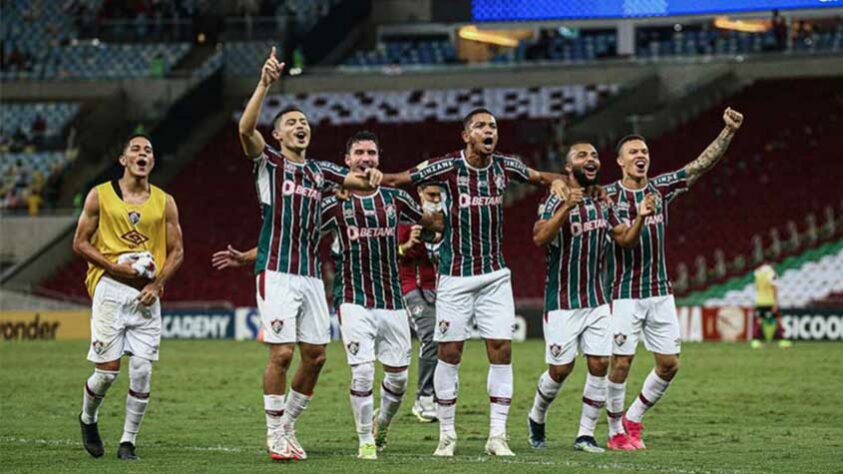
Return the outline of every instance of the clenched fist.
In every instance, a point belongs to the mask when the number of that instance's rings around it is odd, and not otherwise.
[[[730,108],[727,108],[724,113],[723,118],[726,126],[733,130],[737,130],[741,127],[743,120],[743,115],[740,113]]]

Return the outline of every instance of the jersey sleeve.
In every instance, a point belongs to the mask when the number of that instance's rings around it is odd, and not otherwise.
[[[540,202],[538,215],[540,220],[545,220],[550,219],[561,206],[562,206],[563,202],[555,193],[550,193]]]
[[[528,182],[530,178],[529,173],[529,169],[519,158],[506,156],[500,158],[505,172],[508,177],[517,181],[524,182]]]
[[[445,181],[447,175],[453,171],[455,166],[455,161],[453,157],[443,157],[435,159],[424,161],[409,171],[411,181],[413,185],[419,185],[428,183]]]
[[[397,191],[395,201],[398,207],[399,222],[413,224],[420,222],[422,220],[423,212],[422,208],[419,205],[407,192],[399,189]]]
[[[325,161],[316,161],[316,163],[322,172],[324,179],[322,192],[326,192],[336,186],[342,186],[346,177],[349,173],[349,169],[331,162]]]
[[[665,201],[668,204],[678,196],[689,189],[688,172],[684,168],[676,171],[660,175],[653,179],[653,184],[660,193]]]
[[[341,204],[339,200],[334,196],[326,198],[322,201],[321,221],[320,232],[327,233],[339,227],[339,219]]]
[[[625,224],[618,214],[618,211],[614,205],[607,205],[607,221],[610,229],[614,229],[614,228]]]

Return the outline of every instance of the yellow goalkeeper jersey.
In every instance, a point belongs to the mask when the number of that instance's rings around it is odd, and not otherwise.
[[[133,252],[147,251],[151,253],[159,270],[163,268],[167,256],[165,211],[167,196],[165,192],[156,186],[150,185],[150,198],[140,205],[128,204],[123,200],[117,179],[100,184],[96,187],[99,200],[99,219],[98,228],[92,240],[94,247],[112,262],[116,262],[121,254]],[[93,298],[94,291],[105,270],[89,263],[85,284],[89,293]]]
[[[754,271],[756,291],[756,306],[775,306],[776,300],[775,292],[776,278],[775,270],[769,265],[765,264]]]

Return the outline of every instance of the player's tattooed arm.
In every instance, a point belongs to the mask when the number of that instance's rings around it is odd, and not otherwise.
[[[112,276],[123,279],[136,279],[139,273],[128,263],[118,264],[108,259],[90,242],[98,229],[100,208],[98,192],[95,187],[88,194],[84,203],[83,209],[79,217],[73,243],[74,252],[93,265],[103,269]]]
[[[226,250],[215,252],[212,256],[212,265],[215,269],[220,270],[227,268],[231,268],[240,267],[255,263],[257,256],[257,247],[253,247],[252,249],[242,252],[235,249],[230,245],[228,245]]]
[[[566,221],[571,211],[575,208],[582,202],[584,194],[582,188],[569,189],[567,198],[564,201],[549,219],[541,219],[536,222],[534,226],[533,237],[534,244],[540,247],[545,246],[551,242],[555,238]]]
[[[154,280],[147,284],[141,291],[137,298],[144,305],[151,305],[159,297],[167,281],[169,281],[183,263],[184,255],[182,232],[180,225],[178,211],[175,201],[172,196],[167,195],[165,210],[167,258],[163,267]]]
[[[645,219],[655,213],[656,209],[656,194],[648,194],[640,204],[636,217],[631,226],[627,225],[618,225],[612,228],[612,238],[622,247],[632,247],[636,245],[644,226]]]
[[[689,185],[693,185],[703,174],[715,166],[724,155],[730,144],[737,130],[741,127],[743,119],[742,114],[728,107],[724,113],[723,118],[725,125],[723,129],[716,139],[693,161],[685,166],[685,169],[688,174],[688,179]]]
[[[272,84],[279,80],[284,68],[284,63],[277,60],[275,47],[273,47],[269,57],[262,68],[260,80],[244,111],[239,123],[239,134],[241,143],[246,156],[251,159],[260,156],[265,146],[264,138],[257,129],[258,120],[261,112],[262,104]]]

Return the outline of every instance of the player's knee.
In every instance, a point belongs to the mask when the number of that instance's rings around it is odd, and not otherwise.
[[[606,375],[608,371],[609,363],[609,357],[593,357],[589,356],[588,359],[588,365],[589,373],[594,376],[598,377],[602,377]]]
[[[274,371],[279,372],[285,372],[289,367],[293,357],[293,349],[292,345],[284,345],[282,346],[271,346],[269,360],[269,364]]]
[[[396,395],[403,395],[406,390],[408,383],[408,370],[405,369],[398,372],[384,372],[384,387]]]
[[[375,367],[373,362],[368,362],[352,366],[352,375],[351,390],[355,392],[362,392],[364,393],[373,391],[375,372]]]
[[[110,387],[116,380],[120,372],[116,371],[110,371],[98,368],[95,369],[93,376],[88,379],[87,384],[89,390],[100,396],[105,394]]]
[[[656,368],[656,372],[658,376],[664,380],[670,381],[675,377],[678,372],[679,368],[679,361],[678,357],[673,357],[671,358],[666,358],[659,361]]]
[[[450,364],[459,364],[461,360],[462,348],[459,344],[453,343],[439,343],[438,348],[438,359]]]
[[[551,378],[557,383],[562,383],[572,371],[574,366],[574,361],[569,364],[563,365],[550,365],[548,369],[548,373]]]
[[[319,372],[325,364],[327,360],[326,351],[320,351],[322,352],[311,353],[305,358],[303,358],[303,364],[307,366],[311,371]]]
[[[627,378],[631,363],[631,358],[626,356],[613,356],[611,360],[611,371],[614,378],[619,378],[625,380]]]
[[[507,364],[511,363],[511,341],[505,340],[487,340],[487,349],[490,363],[497,364]]]
[[[129,369],[130,389],[137,393],[147,394],[150,392],[152,365],[151,361],[140,357],[132,356],[129,361]]]

